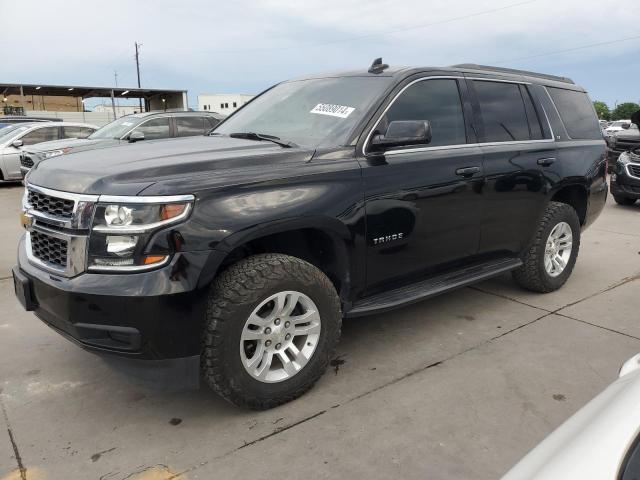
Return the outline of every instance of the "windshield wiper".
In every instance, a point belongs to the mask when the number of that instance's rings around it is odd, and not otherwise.
[[[264,141],[269,141],[285,148],[290,148],[298,145],[294,143],[289,141],[282,141],[279,137],[270,135],[256,133],[254,132],[237,132],[233,133],[229,133],[229,137],[236,138],[251,140]]]

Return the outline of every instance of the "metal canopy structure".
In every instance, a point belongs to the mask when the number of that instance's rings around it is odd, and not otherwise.
[[[39,96],[59,96],[74,97],[82,99],[93,98],[111,98],[112,102],[115,98],[140,99],[145,103],[145,110],[182,109],[187,110],[188,105],[187,90],[175,90],[126,87],[100,87],[69,85],[58,85],[7,83],[0,83],[0,93],[4,98],[8,95],[18,95],[22,97],[34,95]]]

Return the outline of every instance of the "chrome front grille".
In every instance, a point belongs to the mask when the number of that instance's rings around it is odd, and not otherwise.
[[[45,263],[54,265],[59,268],[66,269],[68,259],[67,255],[68,251],[68,241],[48,235],[48,234],[34,230],[30,234],[31,250],[34,257]]]
[[[638,178],[640,178],[640,164],[636,163],[629,163],[628,165],[627,163],[627,168],[630,175],[631,176]]]
[[[27,225],[26,252],[30,262],[44,270],[64,276],[70,277],[83,273],[86,269],[89,232],[95,206],[99,196],[78,194],[53,190],[33,185],[27,184],[26,191],[23,201],[23,210],[28,220]]]
[[[34,210],[48,214],[57,217],[68,219],[72,216],[75,204],[75,200],[61,198],[34,191],[29,189],[27,201]]]

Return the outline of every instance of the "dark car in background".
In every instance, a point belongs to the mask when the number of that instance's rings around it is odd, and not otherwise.
[[[635,124],[631,124],[628,128],[609,134],[606,138],[608,146],[608,159],[611,165],[613,165],[620,155],[623,153],[640,147],[640,128]]]
[[[144,140],[152,140],[203,135],[207,133],[217,126],[224,117],[219,114],[211,112],[200,112],[176,111],[174,112],[148,112],[135,114],[122,117],[104,126],[88,137],[83,139],[65,140],[48,142],[41,144],[36,147],[23,149],[21,160],[21,169],[23,176],[39,161],[69,153],[113,146],[128,142],[132,143]]]
[[[640,110],[632,116],[633,128],[626,129],[624,133],[616,135],[612,145],[612,136],[607,139],[609,146],[609,157],[610,167],[612,171],[610,190],[616,202],[621,205],[633,205],[640,197]],[[614,156],[615,163],[611,163],[612,157],[612,152]]]

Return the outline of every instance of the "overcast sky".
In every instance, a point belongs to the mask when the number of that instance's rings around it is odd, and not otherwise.
[[[117,70],[119,86],[135,86],[134,40],[143,44],[140,55],[143,87],[189,89],[189,105],[196,105],[198,93],[257,93],[277,81],[304,74],[343,69],[367,68],[374,57],[382,56],[391,65],[442,66],[465,62],[491,64],[568,76],[589,90],[591,97],[609,103],[640,100],[640,0],[615,0],[310,0],[222,1],[186,0],[178,1],[0,0],[2,23],[0,38],[3,53],[0,82],[12,82],[111,86]],[[573,49],[564,53],[549,53]]]

